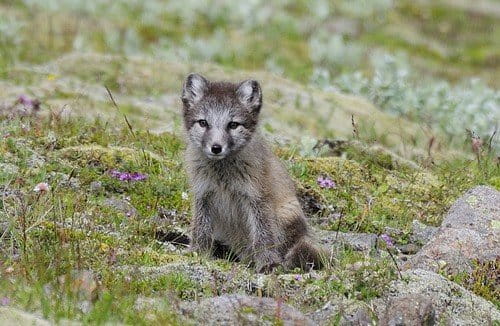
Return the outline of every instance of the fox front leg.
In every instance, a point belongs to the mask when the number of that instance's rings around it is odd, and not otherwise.
[[[195,199],[195,205],[194,214],[191,227],[192,229],[192,237],[191,250],[199,252],[209,252],[212,248],[213,243],[212,232],[211,219],[209,213],[209,209],[205,199]]]
[[[257,272],[268,272],[282,264],[282,258],[278,250],[279,245],[275,236],[269,213],[263,206],[258,204],[251,204],[249,210],[250,214],[249,216],[250,236],[252,241],[251,246],[253,253],[254,261]]]

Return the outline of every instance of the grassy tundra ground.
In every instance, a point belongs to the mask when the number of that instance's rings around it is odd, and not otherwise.
[[[470,187],[484,183],[500,190],[500,174],[494,137],[489,141],[499,116],[498,71],[499,50],[498,2],[484,1],[472,8],[466,5],[451,7],[448,2],[376,1],[368,5],[361,1],[316,2],[315,7],[304,1],[282,1],[263,6],[258,0],[242,8],[224,0],[208,7],[196,1],[171,2],[31,1],[0,1],[0,268],[0,305],[38,312],[50,320],[75,320],[87,323],[124,322],[128,324],[184,324],[182,302],[229,293],[248,293],[279,298],[307,313],[337,297],[354,305],[365,304],[381,295],[388,283],[398,277],[397,267],[380,243],[375,250],[360,252],[347,245],[337,246],[331,266],[322,272],[312,273],[278,271],[265,277],[234,261],[206,259],[186,251],[184,234],[190,219],[189,195],[182,162],[183,146],[178,98],[181,81],[189,71],[200,71],[212,78],[240,79],[250,77],[261,80],[265,97],[262,128],[293,177],[312,224],[318,231],[390,234],[398,245],[408,244],[413,220],[438,226],[451,203]],[[453,279],[499,306],[499,295],[492,273],[498,266],[479,264],[472,275],[453,275]],[[472,148],[465,127],[483,136],[483,145]],[[329,138],[346,140],[318,148],[317,141]],[[333,180],[334,187],[322,187],[317,178]],[[115,108],[104,86],[108,87],[118,103]],[[35,99],[41,102],[38,112],[32,114]],[[470,82],[471,77],[481,77],[484,82]],[[50,187],[46,191],[37,184],[45,182]]]
[[[260,278],[253,271],[240,264],[194,256],[186,252],[181,245],[173,246],[164,240],[187,228],[189,217],[188,191],[181,161],[182,143],[179,137],[169,133],[157,134],[120,128],[100,121],[86,122],[71,120],[21,118],[2,121],[2,170],[0,174],[3,194],[1,216],[3,231],[2,243],[0,295],[22,309],[41,311],[48,318],[76,319],[92,323],[107,321],[123,321],[128,323],[174,321],[178,312],[172,304],[180,300],[192,300],[223,293],[248,292],[246,281]],[[316,228],[354,232],[386,233],[388,229],[397,230],[392,237],[401,245],[407,242],[413,218],[428,224],[438,224],[449,205],[465,190],[476,184],[487,183],[498,185],[498,168],[485,159],[480,167],[473,161],[444,163],[430,170],[417,169],[400,164],[385,155],[375,156],[357,148],[345,146],[346,157],[303,157],[292,147],[278,147],[277,151],[296,180],[299,188],[317,209],[310,219]],[[333,296],[344,296],[353,300],[367,301],[378,296],[388,282],[397,277],[396,267],[387,255],[358,253],[347,247],[338,250],[331,267],[311,277],[298,271],[291,275],[280,272],[268,277],[257,291],[275,297],[280,297],[305,311],[312,311]],[[119,181],[113,170],[142,173],[148,177],[144,181]],[[137,305],[139,298],[160,298],[173,310]],[[318,176],[330,177],[337,184],[333,189],[321,188],[317,181]],[[92,271],[99,280],[83,282],[74,270]],[[197,276],[204,271],[225,278],[229,272],[233,281],[217,283],[217,278]],[[481,289],[481,294],[495,301],[494,287]],[[39,182],[48,182],[50,191],[34,192]],[[361,270],[352,270],[349,266],[358,261],[368,262]]]

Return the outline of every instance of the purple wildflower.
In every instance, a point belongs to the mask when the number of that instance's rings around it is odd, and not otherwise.
[[[383,234],[379,237],[386,243],[387,247],[393,247],[394,245],[393,239],[388,235],[387,234]]]
[[[130,179],[134,181],[142,181],[146,179],[148,177],[144,174],[140,174],[142,173],[134,172],[136,173],[131,173],[130,175]]]
[[[328,177],[325,177],[321,176],[317,178],[317,182],[320,187],[323,188],[331,189],[336,187],[336,186],[335,182]]]
[[[148,175],[137,172],[132,173],[128,172],[122,172],[115,169],[112,170],[108,173],[113,177],[121,181],[142,181],[148,178]]]
[[[40,106],[40,101],[36,99],[32,99],[27,96],[28,95],[23,94],[18,97],[18,102],[26,107],[30,108],[34,110],[38,110]]]
[[[0,306],[5,306],[9,305],[11,301],[10,298],[3,296],[5,297],[0,298]]]
[[[32,100],[27,96],[23,94],[24,95],[20,95],[18,99],[18,102],[24,105],[28,106],[32,106]]]
[[[301,281],[302,280],[302,276],[300,275],[295,275],[294,278],[296,281]]]

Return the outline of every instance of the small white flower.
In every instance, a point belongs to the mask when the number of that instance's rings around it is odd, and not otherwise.
[[[45,182],[41,182],[34,187],[33,191],[38,193],[42,193],[46,192],[50,190],[50,186]]]
[[[184,200],[188,200],[189,197],[187,192],[182,192],[181,194],[181,198]]]

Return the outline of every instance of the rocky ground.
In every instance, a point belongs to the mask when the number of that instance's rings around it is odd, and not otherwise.
[[[242,324],[333,324],[366,325],[378,322],[383,325],[448,324],[464,325],[493,323],[500,319],[498,293],[500,194],[493,186],[472,187],[477,179],[446,178],[448,170],[423,169],[410,161],[355,141],[343,143],[342,147],[312,156],[302,156],[294,146],[280,145],[275,148],[296,181],[298,194],[319,241],[331,251],[330,264],[322,271],[278,270],[270,274],[257,274],[252,268],[230,260],[199,256],[188,251],[189,194],[182,166],[182,143],[177,135],[169,133],[157,134],[117,127],[98,121],[91,123],[63,118],[49,119],[35,116],[2,119],[2,208],[0,218],[2,323],[16,322],[42,324],[54,321],[64,324],[79,320],[84,323],[123,322]],[[495,181],[498,169],[493,166],[488,180]]]
[[[500,324],[500,170],[495,122],[499,120],[499,1],[399,1],[376,0],[300,1],[187,1],[16,0],[0,3],[0,325],[105,325],[109,324],[152,325],[220,324],[237,325],[496,325]],[[230,257],[218,259],[189,252],[190,195],[183,166],[183,136],[179,96],[182,80],[193,70],[213,79],[239,80],[249,78],[260,80],[264,93],[261,130],[295,181],[298,196],[318,241],[331,252],[326,268],[318,271],[282,270],[263,275]]]

